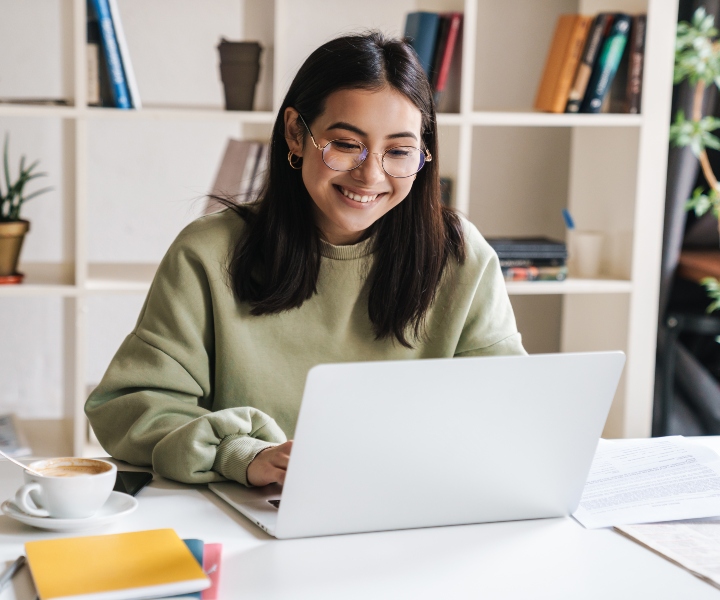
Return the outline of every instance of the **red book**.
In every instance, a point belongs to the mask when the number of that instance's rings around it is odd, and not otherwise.
[[[437,80],[435,86],[435,92],[442,92],[446,84],[454,51],[460,28],[462,22],[463,14],[458,12],[453,12],[442,16],[449,18],[449,27],[444,47],[442,50],[440,65],[437,75]]]
[[[204,544],[203,563],[203,570],[207,576],[211,581],[211,587],[203,590],[201,596],[202,600],[217,600],[219,592],[220,573],[222,549],[222,544],[218,543]]]

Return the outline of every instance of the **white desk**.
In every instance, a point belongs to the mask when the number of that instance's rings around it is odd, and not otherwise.
[[[586,530],[571,518],[488,524],[280,541],[266,535],[206,489],[186,486],[158,478],[138,495],[140,505],[135,513],[111,526],[78,534],[54,534],[27,527],[0,514],[0,567],[22,554],[24,542],[61,535],[90,535],[166,527],[174,528],[181,537],[223,543],[221,598],[288,599],[441,599],[449,598],[530,599],[667,599],[720,600],[720,591],[611,530]],[[5,460],[0,463],[0,500],[11,497],[23,479],[20,470]],[[13,587],[0,594],[0,600],[32,599],[29,576],[26,569],[14,579]],[[705,443],[720,450],[720,438],[704,439]]]

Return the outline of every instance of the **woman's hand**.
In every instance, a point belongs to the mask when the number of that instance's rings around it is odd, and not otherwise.
[[[264,486],[273,483],[283,484],[285,479],[288,464],[293,441],[291,440],[277,446],[267,448],[256,455],[253,460],[247,468],[246,477],[249,484],[255,486]]]

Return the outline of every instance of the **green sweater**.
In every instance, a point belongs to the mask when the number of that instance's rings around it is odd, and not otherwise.
[[[163,476],[187,483],[206,483],[226,478],[247,484],[246,468],[261,449],[293,438],[306,377],[310,368],[321,363],[511,354],[524,354],[496,255],[471,223],[463,220],[467,258],[462,266],[450,259],[435,301],[426,317],[427,340],[409,349],[390,339],[376,341],[367,312],[368,284],[365,276],[373,258],[370,239],[351,246],[322,245],[322,258],[316,294],[299,308],[273,315],[253,316],[247,303],[238,303],[228,284],[227,265],[230,250],[243,233],[244,221],[228,210],[195,221],[181,232],[160,264],[135,328],[122,343],[101,382],[86,402],[85,411],[101,444],[113,457],[138,465],[148,465]]]

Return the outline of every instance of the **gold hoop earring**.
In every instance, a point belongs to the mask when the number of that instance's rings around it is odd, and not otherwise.
[[[296,157],[290,150],[287,157],[290,165],[292,169],[297,170],[301,170],[302,166],[302,157]],[[292,159],[296,159],[295,163]]]

